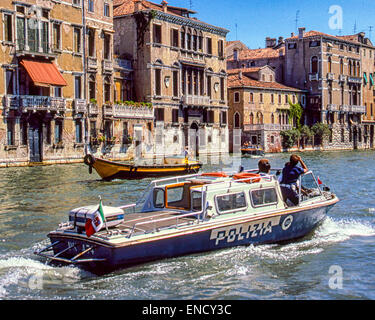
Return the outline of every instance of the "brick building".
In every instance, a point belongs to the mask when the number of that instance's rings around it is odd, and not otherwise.
[[[114,16],[115,42],[114,49],[116,53],[130,58],[134,68],[134,89],[135,99],[151,103],[154,107],[155,128],[161,129],[160,134],[155,129],[155,150],[148,151],[157,153],[163,151],[168,154],[180,154],[187,144],[195,154],[209,154],[226,152],[228,148],[228,132],[226,124],[227,112],[227,105],[225,43],[228,30],[205,23],[193,17],[195,12],[188,9],[170,6],[165,0],[160,4],[138,0],[117,0],[114,4]],[[189,132],[194,134],[189,137]]]
[[[230,134],[235,129],[242,129],[242,144],[246,142],[254,146],[260,147],[266,152],[281,152],[282,150],[280,131],[291,129],[293,125],[288,116],[288,111],[290,108],[290,103],[296,104],[298,101],[303,108],[306,102],[305,91],[295,88],[286,86],[275,81],[275,72],[273,68],[269,66],[246,68],[228,70],[228,102],[230,106],[228,114],[228,119]]]
[[[317,122],[328,123],[333,134],[324,148],[341,149],[364,148],[372,146],[374,138],[373,119],[371,115],[371,107],[373,103],[373,92],[371,79],[374,72],[374,48],[369,40],[365,37],[364,33],[348,36],[334,36],[315,31],[305,32],[305,28],[299,28],[299,34],[285,39],[285,84],[309,91],[308,96],[305,115],[305,122],[311,125]]]
[[[132,70],[130,62],[113,56],[113,16],[112,1],[75,0],[57,1],[26,0],[21,1],[3,0],[0,10],[0,66],[0,162],[0,166],[25,165],[32,163],[61,163],[82,161],[84,155],[88,152],[100,154],[116,151],[125,154],[126,150],[121,149],[122,142],[121,130],[114,120],[109,123],[103,122],[103,117],[108,115],[108,106],[112,106],[116,95],[129,95],[127,100],[131,100],[131,76]],[[119,138],[116,142],[112,141],[117,129]],[[100,136],[106,137],[99,141]]]

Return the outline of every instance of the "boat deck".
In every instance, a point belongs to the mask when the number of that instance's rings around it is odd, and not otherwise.
[[[127,235],[134,235],[138,233],[149,233],[176,226],[187,225],[194,223],[198,217],[195,215],[187,217],[183,216],[190,212],[174,211],[169,210],[167,211],[147,212],[141,213],[137,213],[126,215],[123,222],[116,227],[116,229],[121,231],[122,234]]]

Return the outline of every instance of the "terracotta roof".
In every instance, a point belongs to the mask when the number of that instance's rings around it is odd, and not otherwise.
[[[290,90],[291,91],[303,91],[297,88],[289,87],[274,81],[272,82],[267,82],[255,80],[243,74],[240,78],[239,72],[235,74],[232,74],[228,75],[228,86],[229,88],[240,87],[254,87],[268,89]]]
[[[241,70],[244,73],[252,73],[257,72],[262,68],[264,67],[251,67],[249,68],[241,68],[231,69],[227,70],[227,73],[230,74],[236,74],[240,72]]]
[[[249,60],[277,58],[281,55],[285,55],[285,48],[283,47],[279,49],[268,48],[252,49],[241,50],[238,55],[238,60]],[[232,60],[234,59],[229,59]]]
[[[317,31],[311,30],[312,31],[304,32],[303,38],[307,38],[316,36],[320,36],[334,39],[339,40],[343,40],[357,44],[361,43],[358,40],[358,35],[352,35],[336,36],[332,35]],[[286,39],[286,40],[297,39],[298,39],[299,35],[298,34],[294,36]]]

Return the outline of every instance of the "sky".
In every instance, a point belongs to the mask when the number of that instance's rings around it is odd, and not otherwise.
[[[298,34],[298,27],[305,27],[306,31],[314,30],[334,35],[348,35],[364,31],[375,45],[375,0],[369,0],[244,0],[167,0],[169,5],[187,8],[197,11],[196,18],[210,24],[228,29],[227,41],[239,40],[252,49],[265,47],[265,37],[277,38],[281,36],[285,38],[290,37],[291,33]],[[159,3],[160,1],[150,1]]]

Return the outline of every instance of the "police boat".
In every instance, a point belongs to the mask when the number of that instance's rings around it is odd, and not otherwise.
[[[162,179],[151,182],[137,203],[116,207],[108,207],[101,203],[74,209],[69,214],[69,221],[60,225],[56,230],[49,233],[50,245],[34,253],[51,262],[76,265],[97,274],[107,273],[117,269],[160,259],[174,257],[242,245],[276,243],[303,237],[309,233],[325,218],[327,213],[340,199],[326,187],[322,188],[319,181],[311,171],[300,176],[298,183],[299,202],[296,207],[284,202],[276,174],[259,175],[255,169],[231,174],[222,172],[204,173]]]

